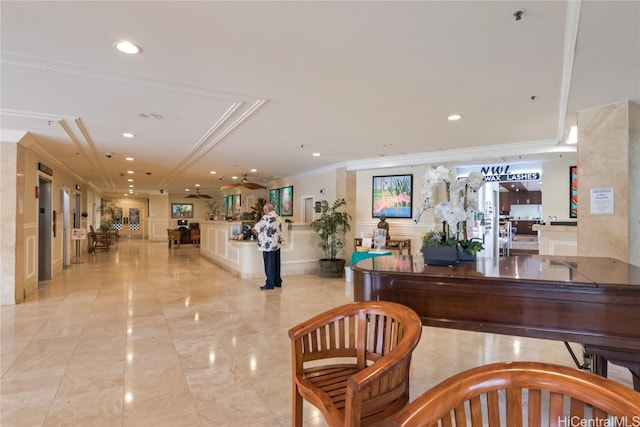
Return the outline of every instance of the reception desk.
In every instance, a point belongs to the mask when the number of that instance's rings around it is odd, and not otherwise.
[[[577,256],[577,225],[550,225],[536,224],[532,226],[533,230],[538,233],[539,251],[539,255],[568,256]]]
[[[362,261],[353,266],[354,301],[384,300],[397,302],[413,308],[420,316],[424,325],[581,343],[592,358],[592,371],[606,376],[606,360],[627,367],[634,374],[634,387],[640,390],[640,278],[640,267],[611,258],[543,256],[539,255],[481,258],[474,262],[462,262],[453,267],[425,266],[421,259],[405,255],[379,257]]]
[[[200,250],[202,256],[226,270],[244,279],[264,278],[264,271],[262,254],[257,247],[257,240],[237,240],[232,233],[241,227],[242,222],[212,221],[207,221],[200,224]],[[321,257],[319,253],[317,235],[307,224],[294,224],[291,229],[286,228],[284,235],[285,241],[281,248],[281,273],[283,277],[294,275],[315,274],[319,273],[319,265],[318,261]]]

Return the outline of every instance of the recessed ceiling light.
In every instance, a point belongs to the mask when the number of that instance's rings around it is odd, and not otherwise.
[[[133,182],[133,179],[130,178],[126,181],[130,182]]]
[[[134,174],[134,171],[132,170],[128,170],[127,173],[130,174]]]
[[[123,137],[128,138],[134,138],[135,136],[135,134],[126,132],[122,134]]]
[[[188,192],[191,190],[188,188],[186,188],[185,191]]]
[[[129,41],[122,41],[114,43],[115,48],[120,52],[132,55],[141,53],[142,50],[141,47]]]
[[[129,188],[134,188],[134,186],[135,185],[131,184],[130,183]]]
[[[252,173],[258,172],[256,171],[258,170],[254,168],[250,170]]]
[[[195,187],[200,187],[200,184],[195,184]]]
[[[321,156],[319,155],[321,154],[316,152],[312,154],[312,156],[317,157]]]
[[[216,171],[215,171],[211,170],[213,171],[208,172],[213,175],[214,174],[216,174]]]
[[[449,121],[454,121],[458,120],[462,118],[462,116],[458,114],[453,114],[447,117]]]
[[[134,158],[130,157],[126,157],[125,160],[130,161],[134,161]]]
[[[230,177],[235,180],[238,179],[238,178],[239,177],[235,176]]]
[[[139,112],[137,115],[140,117],[150,119],[159,120],[157,119],[162,119],[162,115],[161,114],[145,112]]]

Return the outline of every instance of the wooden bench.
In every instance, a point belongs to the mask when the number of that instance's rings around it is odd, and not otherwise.
[[[94,253],[98,250],[104,250],[109,251],[110,247],[111,239],[111,235],[107,232],[95,232],[94,228],[90,224],[90,230],[89,234],[91,240],[89,248],[89,252],[94,252]]]

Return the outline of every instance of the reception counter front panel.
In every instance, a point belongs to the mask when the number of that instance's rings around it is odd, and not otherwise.
[[[240,222],[210,221],[201,224],[201,255],[209,260],[244,279],[264,278],[262,254],[257,247],[257,240],[237,240],[232,237],[232,226],[242,225]],[[316,274],[319,269],[318,261],[321,257],[318,251],[316,234],[308,225],[294,225],[291,230],[285,230],[285,242],[281,248],[281,266],[282,276],[289,276],[299,274]]]

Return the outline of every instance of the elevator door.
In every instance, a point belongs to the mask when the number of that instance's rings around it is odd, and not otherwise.
[[[52,202],[51,198],[52,194],[52,182],[41,177],[39,180],[38,216],[38,281],[44,281],[51,280],[52,276],[52,267],[51,263],[52,255],[52,235],[55,224],[53,223]]]

